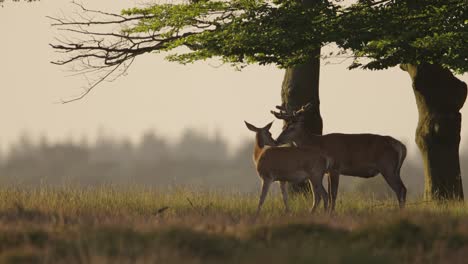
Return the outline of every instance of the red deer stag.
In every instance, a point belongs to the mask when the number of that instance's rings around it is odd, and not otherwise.
[[[314,212],[323,197],[325,211],[328,210],[328,195],[322,183],[323,177],[328,170],[332,163],[331,159],[317,152],[313,149],[307,147],[283,146],[277,146],[269,130],[271,128],[272,122],[262,128],[258,128],[246,122],[245,123],[248,129],[256,133],[255,140],[253,158],[257,172],[262,181],[262,188],[256,216],[258,216],[268,192],[270,185],[275,181],[279,181],[286,212],[289,211],[287,190],[286,185],[287,182],[301,182],[308,178],[311,181],[314,193],[314,202],[312,210]]]
[[[403,183],[400,176],[400,170],[407,153],[406,146],[399,141],[389,136],[384,136],[372,134],[347,134],[335,133],[323,135],[315,135],[308,132],[304,124],[304,112],[310,110],[310,103],[295,111],[287,111],[283,106],[277,106],[280,112],[270,111],[277,118],[286,121],[282,132],[276,140],[277,144],[294,143],[300,146],[308,146],[316,148],[318,152],[331,157],[334,161],[333,167],[329,172],[329,184],[328,189],[330,197],[331,210],[334,210],[335,206],[340,174],[351,176],[366,178],[370,178],[375,176],[380,173],[397,196],[400,208],[404,208],[406,200],[406,188]]]

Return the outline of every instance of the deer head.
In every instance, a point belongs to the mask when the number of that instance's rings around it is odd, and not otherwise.
[[[277,109],[281,111],[277,112],[273,111],[270,112],[277,118],[285,121],[282,133],[278,137],[276,141],[278,145],[279,144],[292,143],[297,143],[298,145],[302,145],[304,140],[307,140],[307,133],[304,127],[304,113],[310,110],[313,104],[309,103],[295,111],[291,111],[287,110],[285,106],[276,106]]]
[[[273,121],[262,128],[258,128],[251,124],[245,121],[244,121],[248,129],[256,133],[256,141],[260,148],[262,148],[266,145],[271,146],[276,146],[276,142],[273,138],[269,130],[273,123]]]

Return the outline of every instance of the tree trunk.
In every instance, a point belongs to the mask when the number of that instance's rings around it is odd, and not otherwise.
[[[309,131],[312,133],[321,135],[323,125],[320,113],[319,86],[320,64],[320,47],[311,54],[311,57],[305,64],[287,68],[285,74],[282,85],[281,98],[282,96],[282,104],[289,110],[296,110],[300,107],[310,102],[313,105],[310,111],[307,111],[304,122]],[[312,194],[312,189],[308,179],[304,182],[296,184],[290,184],[292,193]],[[310,7],[321,1],[319,0],[297,0],[301,2],[304,7]],[[284,129],[287,124],[285,123],[283,127]]]
[[[289,110],[296,110],[300,107],[308,103],[312,103],[312,107],[310,111],[306,111],[305,116],[305,125],[311,133],[321,135],[323,126],[322,119],[320,113],[319,86],[320,62],[320,49],[317,49],[307,63],[286,69],[281,91],[282,103]],[[290,185],[293,193],[311,193],[312,191],[309,181],[308,180],[304,182]],[[285,123],[284,128],[286,127],[287,123]]]
[[[412,80],[413,87],[419,114],[419,119],[416,134],[416,142],[423,158],[425,178],[425,199],[430,200],[463,200],[464,198],[459,159],[459,149],[461,125],[461,113],[459,112],[465,102],[467,94],[467,85],[452,74],[449,70],[444,68],[439,65],[434,65],[425,63],[418,65],[401,65],[402,69],[408,72]]]

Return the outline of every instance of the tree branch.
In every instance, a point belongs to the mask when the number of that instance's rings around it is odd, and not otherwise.
[[[194,35],[214,30],[227,22],[233,14],[234,9],[222,10],[207,10],[202,16],[187,20],[185,24],[169,23],[158,30],[151,30],[141,31],[137,27],[145,24],[159,21],[154,14],[123,15],[88,9],[80,4],[72,2],[80,9],[74,18],[68,18],[46,17],[53,21],[51,26],[66,34],[55,39],[55,43],[48,44],[57,52],[65,55],[65,59],[57,59],[50,62],[56,65],[66,65],[77,64],[80,73],[84,75],[90,74],[99,75],[96,82],[92,83],[83,94],[71,100],[61,101],[65,103],[72,102],[83,98],[88,94],[98,85],[115,74],[117,70],[125,65],[124,71],[129,67],[137,56],[152,52],[163,52],[179,46],[186,46],[190,49],[196,48],[189,44],[185,45],[184,40]],[[98,15],[97,19],[94,15]]]

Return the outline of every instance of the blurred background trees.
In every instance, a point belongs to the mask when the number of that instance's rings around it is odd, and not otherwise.
[[[117,138],[102,132],[93,143],[85,138],[52,143],[47,137],[33,139],[25,133],[5,152],[0,155],[0,184],[4,185],[15,184],[32,187],[41,185],[54,186],[70,185],[77,186],[97,186],[110,184],[120,186],[144,185],[162,189],[182,185],[204,189],[235,190],[246,193],[258,191],[259,181],[252,164],[252,141],[245,141],[234,149],[230,149],[225,139],[218,132],[211,136],[191,128],[187,128],[178,142],[171,143],[153,131],[148,131],[141,136],[139,142],[132,142],[125,138]],[[342,177],[341,191],[352,191],[379,198],[385,198],[392,195],[382,177],[378,176],[372,179],[360,179],[352,177]],[[424,188],[424,173],[422,159],[412,152],[403,165],[402,176],[405,183],[408,187],[410,197],[422,196]],[[468,172],[468,150],[465,146],[461,153],[462,172]]]

